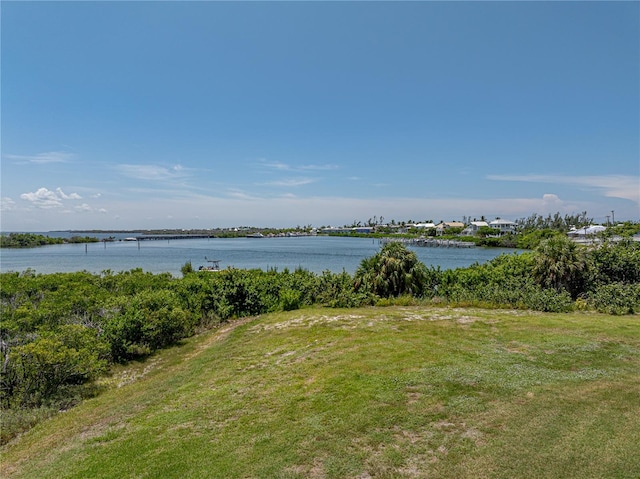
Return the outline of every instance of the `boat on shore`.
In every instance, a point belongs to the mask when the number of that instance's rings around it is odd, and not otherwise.
[[[199,271],[203,271],[216,272],[220,271],[220,269],[219,264],[220,260],[209,260],[205,255],[205,260],[211,264],[206,265],[202,265],[199,267]]]

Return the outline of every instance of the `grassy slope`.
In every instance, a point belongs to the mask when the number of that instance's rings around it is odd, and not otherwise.
[[[99,397],[43,423],[2,450],[2,477],[63,478],[312,478],[317,477],[596,478],[640,478],[640,318],[582,314],[544,314],[485,310],[394,307],[347,310],[312,309],[265,316],[226,330],[206,333],[117,374],[110,380],[114,386]]]

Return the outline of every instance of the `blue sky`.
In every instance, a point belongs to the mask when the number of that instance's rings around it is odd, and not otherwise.
[[[204,228],[249,225],[255,226],[340,225],[382,217],[387,221],[457,220],[477,217],[517,219],[534,214],[586,212],[600,223],[613,211],[616,219],[640,220],[640,2],[19,2],[3,1],[1,8],[1,161],[2,231],[43,231],[62,229]]]

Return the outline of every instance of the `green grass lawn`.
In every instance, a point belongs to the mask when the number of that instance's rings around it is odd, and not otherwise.
[[[492,310],[415,307],[390,307],[345,310],[311,309],[268,315],[197,336],[181,345],[114,372],[103,394],[47,421],[2,448],[2,477],[49,478],[572,478],[640,478],[640,317],[591,314],[549,314]]]

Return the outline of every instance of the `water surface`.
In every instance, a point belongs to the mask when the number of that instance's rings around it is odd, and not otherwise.
[[[126,271],[137,268],[154,273],[168,272],[175,276],[181,276],[180,268],[187,262],[191,262],[194,268],[208,264],[204,257],[220,261],[220,268],[234,267],[245,269],[294,269],[300,267],[315,273],[325,271],[354,273],[362,260],[378,252],[382,244],[376,239],[314,236],[302,237],[264,238],[223,238],[164,240],[131,242],[119,241],[104,243],[51,245],[26,249],[0,249],[0,271],[23,271],[29,268],[39,273],[86,271],[97,273],[108,270],[115,272]],[[427,266],[439,266],[442,270],[468,266],[476,262],[483,263],[503,253],[515,253],[512,249],[490,248],[450,248],[410,247]]]

